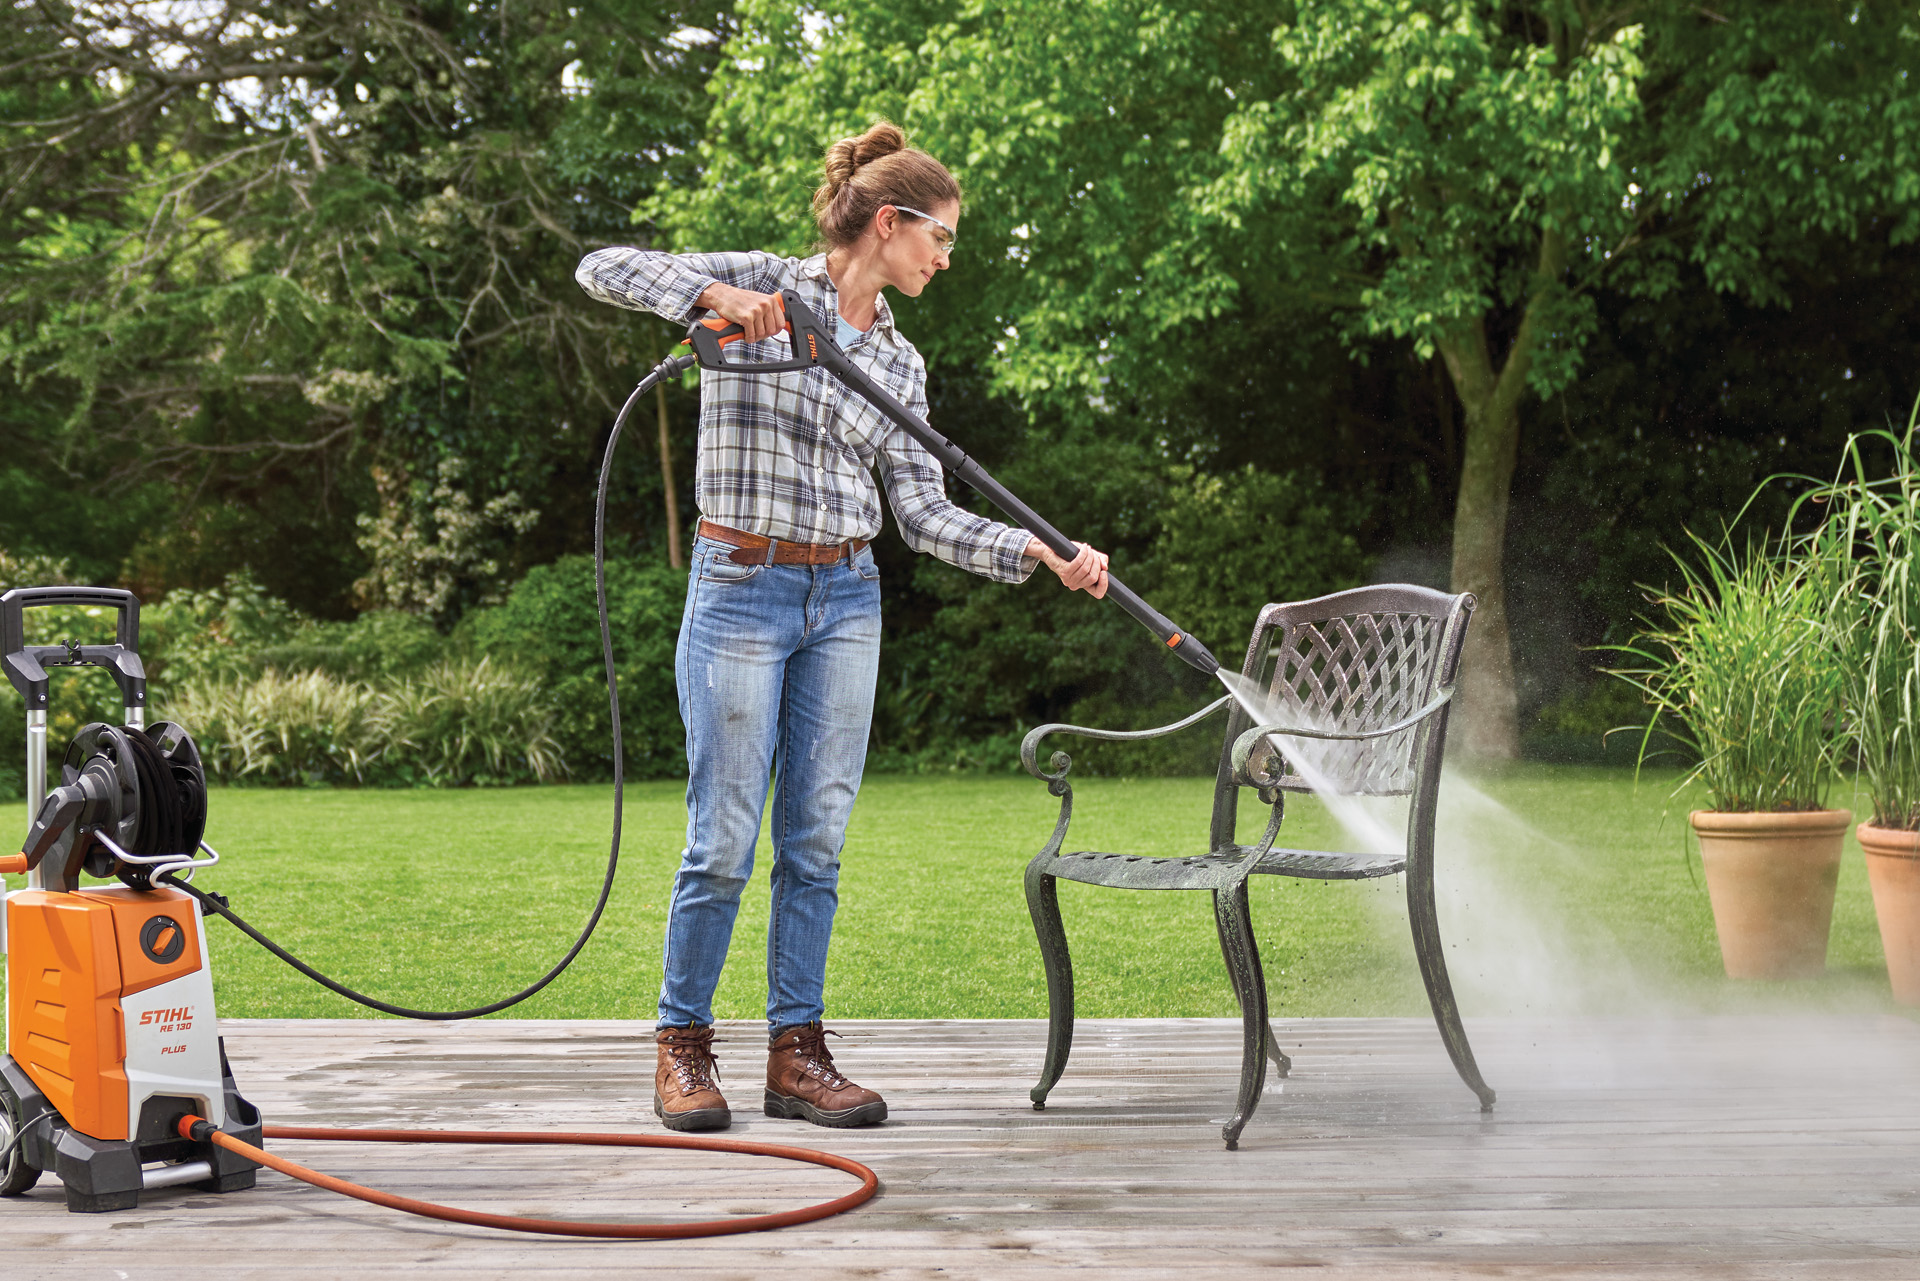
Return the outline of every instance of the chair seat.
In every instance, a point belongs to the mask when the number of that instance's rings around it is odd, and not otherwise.
[[[1274,848],[1250,869],[1246,863],[1257,847],[1236,845],[1204,855],[1170,858],[1092,851],[1062,854],[1044,869],[1047,874],[1066,880],[1118,888],[1143,889],[1215,889],[1228,887],[1252,873],[1319,879],[1367,879],[1399,873],[1405,869],[1405,858],[1394,856],[1321,852]]]

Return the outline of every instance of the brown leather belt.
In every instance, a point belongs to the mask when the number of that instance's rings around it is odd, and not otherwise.
[[[772,549],[772,563],[817,565],[834,563],[858,553],[868,545],[867,541],[858,539],[836,544],[814,544],[772,540],[763,536],[721,525],[702,518],[697,531],[699,536],[733,547],[727,558],[738,564],[764,564],[768,562],[768,551]]]

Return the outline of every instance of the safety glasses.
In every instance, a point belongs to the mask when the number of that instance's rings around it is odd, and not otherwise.
[[[957,238],[956,230],[929,214],[909,206],[894,204],[893,208],[900,212],[910,214],[932,224],[946,234],[939,242],[939,247],[942,253],[951,256],[953,252]]]

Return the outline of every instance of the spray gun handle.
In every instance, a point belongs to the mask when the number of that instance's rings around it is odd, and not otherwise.
[[[785,330],[789,334],[790,358],[784,361],[728,360],[724,352],[724,347],[743,339],[744,326],[716,315],[694,322],[689,328],[682,345],[691,345],[702,368],[757,373],[770,373],[805,369],[822,364],[822,347],[837,350],[832,338],[820,324],[812,310],[791,290],[784,290],[776,296],[785,321]]]

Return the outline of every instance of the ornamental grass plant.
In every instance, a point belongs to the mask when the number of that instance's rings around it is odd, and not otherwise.
[[[1874,827],[1906,831],[1920,829],[1920,474],[1914,450],[1919,403],[1904,433],[1882,430],[1858,434],[1848,441],[1840,478],[1800,501],[1827,508],[1826,518],[1806,539],[1802,555],[1829,588],[1822,612],[1846,701],[1845,734],[1872,805]],[[1891,449],[1892,474],[1871,480],[1867,459],[1881,443]]]
[[[191,681],[175,690],[155,716],[185,725],[194,735],[210,776],[218,781],[275,785],[497,785],[531,781],[552,782],[565,775],[565,761],[553,734],[554,709],[538,681],[482,658],[438,662],[416,678],[379,684],[348,680],[317,671]]]
[[[1664,731],[1692,751],[1697,761],[1681,785],[1700,782],[1714,812],[1788,812],[1823,810],[1834,772],[1844,694],[1843,674],[1833,652],[1827,610],[1837,594],[1829,561],[1793,557],[1788,540],[1763,540],[1740,553],[1728,538],[1715,545],[1690,534],[1698,559],[1674,555],[1682,579],[1678,589],[1658,592],[1652,600],[1658,615],[1629,645],[1610,647],[1638,663],[1606,670],[1639,689],[1654,711],[1641,732],[1640,759],[1645,762],[1657,732]]]

